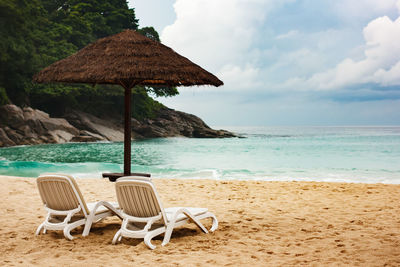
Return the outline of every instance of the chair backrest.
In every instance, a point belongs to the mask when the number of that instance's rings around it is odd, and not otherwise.
[[[140,179],[129,178],[121,179],[121,178],[116,181],[116,193],[119,205],[123,212],[131,216],[141,218],[147,218],[157,216],[161,213],[165,224],[166,222],[166,218],[164,210],[161,201],[153,184],[150,180],[144,180],[142,176]]]
[[[37,183],[40,195],[43,202],[50,209],[62,211],[75,209],[80,205],[82,209],[81,214],[87,216],[89,213],[88,209],[81,192],[74,178],[71,176],[63,174],[45,174],[37,177]]]

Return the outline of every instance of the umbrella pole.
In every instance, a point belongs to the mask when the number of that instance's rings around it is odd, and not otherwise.
[[[124,173],[103,173],[102,176],[106,178],[113,182],[117,180],[119,177],[126,176],[134,176],[151,177],[151,174],[143,173],[131,173],[131,115],[131,102],[132,94],[131,94],[134,83],[130,86],[126,86],[122,84],[125,90],[124,103],[125,108],[124,117]]]
[[[131,174],[131,96],[132,98],[131,92],[131,88],[125,87],[125,94],[124,101],[125,111],[124,126],[125,124],[124,133],[124,175],[126,176],[130,176]]]

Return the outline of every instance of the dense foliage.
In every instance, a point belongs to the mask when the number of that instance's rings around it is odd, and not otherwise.
[[[29,105],[47,111],[54,115],[61,115],[69,108],[78,108],[99,115],[106,110],[120,113],[123,103],[123,89],[117,86],[108,86],[37,84],[31,82],[32,76],[41,69],[60,59],[70,55],[96,39],[120,32],[124,29],[136,29],[144,35],[160,42],[158,34],[153,27],[138,28],[138,21],[135,17],[134,9],[129,9],[125,0],[0,0],[0,105],[11,102],[18,105]],[[151,88],[138,87],[133,90],[134,100],[133,115],[138,118],[151,117],[161,105],[148,96],[148,93],[158,96],[170,96],[178,94],[177,88],[167,88],[163,87]]]

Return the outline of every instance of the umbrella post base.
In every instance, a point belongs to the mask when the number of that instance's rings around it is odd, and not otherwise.
[[[130,175],[126,175],[123,173],[104,173],[102,174],[103,178],[108,178],[110,182],[115,182],[118,178],[126,176],[138,176],[147,177],[151,177],[151,174],[141,173],[131,173]]]

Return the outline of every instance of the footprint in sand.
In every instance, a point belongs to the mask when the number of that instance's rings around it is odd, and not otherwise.
[[[23,191],[21,191],[13,190],[13,191],[8,194],[10,195],[14,195],[23,194]]]

